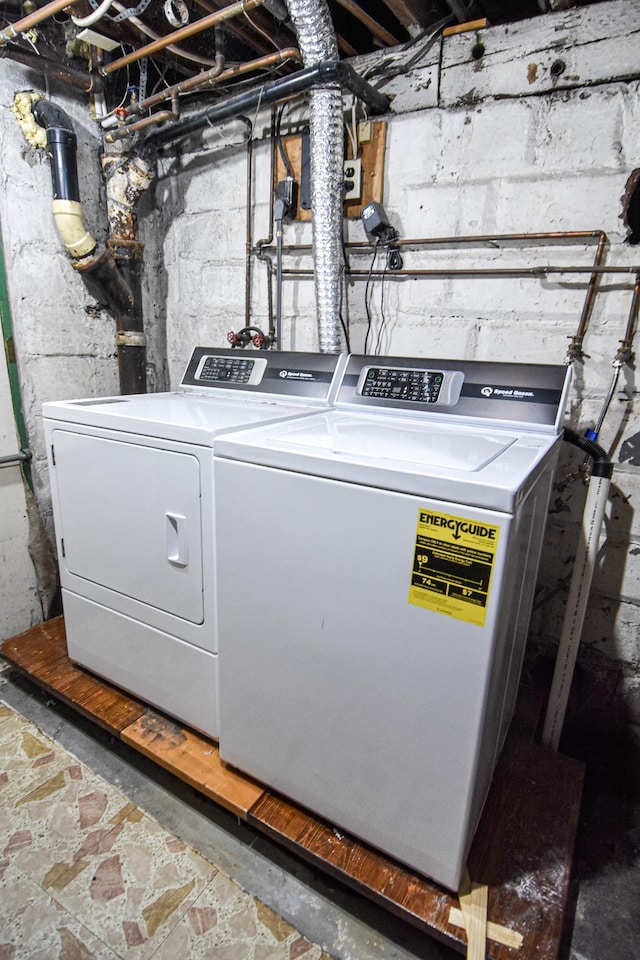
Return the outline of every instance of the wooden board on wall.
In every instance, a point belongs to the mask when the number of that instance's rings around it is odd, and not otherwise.
[[[372,201],[382,202],[384,182],[384,163],[386,144],[386,121],[369,121],[370,139],[359,143],[359,158],[362,163],[362,194],[360,199],[347,201],[344,205],[344,217],[358,218],[362,208]],[[282,137],[282,144],[294,176],[300,187],[302,163],[302,135],[297,134]],[[287,173],[282,158],[278,151],[276,166],[276,181],[278,182],[286,177]],[[301,207],[299,196],[298,208],[295,219],[301,221],[311,221],[312,211]],[[351,146],[349,141],[349,154],[351,154]]]

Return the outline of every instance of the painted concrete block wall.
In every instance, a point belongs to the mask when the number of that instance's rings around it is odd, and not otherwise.
[[[449,38],[431,47],[402,74],[383,80],[380,55],[359,59],[354,66],[393,97],[393,115],[387,115],[384,205],[401,237],[451,237],[522,233],[607,232],[607,264],[640,265],[640,250],[626,246],[620,199],[631,171],[640,164],[640,64],[637,58],[640,11],[639,0],[618,1]],[[563,363],[585,302],[588,274],[569,274],[551,277],[395,279],[371,284],[373,328],[368,344],[379,349],[392,354]],[[175,386],[194,342],[224,343],[227,331],[243,326],[246,153],[228,146],[243,135],[241,124],[231,124],[184,147],[179,165],[167,162],[159,186],[165,235],[165,264],[170,263],[167,292],[168,363]],[[640,446],[634,369],[625,367],[601,436],[604,446],[613,448],[616,470],[603,549],[594,582],[581,659],[583,695],[640,721],[640,524],[634,506],[640,492]],[[581,458],[563,449],[546,538],[533,631],[535,652],[553,654],[559,634],[586,489],[579,473]],[[623,278],[603,277],[589,324],[584,361],[576,365],[568,421],[581,432],[595,423],[611,380],[613,362],[632,302],[633,275]],[[447,245],[439,250],[404,251],[406,267],[442,269],[592,265],[595,240],[581,238],[568,245],[536,240],[519,244]],[[302,280],[284,285],[283,326],[285,347],[317,349],[313,282]],[[253,243],[269,234],[269,144],[257,139],[254,145]],[[363,350],[366,332],[363,281],[350,281],[347,294],[352,350]],[[266,275],[264,266],[253,259],[250,316],[257,327],[266,325]],[[311,225],[297,222],[285,227],[285,245],[311,242]],[[349,254],[352,269],[368,271],[374,249]],[[290,105],[284,115],[283,131],[304,119],[304,109]],[[358,220],[346,223],[346,239],[361,242],[365,235]],[[309,267],[311,256],[287,256],[285,266]],[[253,137],[268,130],[268,116],[259,115]]]
[[[97,395],[118,392],[113,333],[110,321],[88,294],[82,280],[74,270],[55,229],[51,209],[52,192],[50,166],[45,151],[28,146],[10,109],[17,91],[32,89],[43,93],[43,78],[4,59],[0,64],[0,149],[3,157],[0,199],[0,219],[6,262],[8,291],[14,327],[15,343],[29,443],[34,455],[34,480],[39,501],[49,524],[51,515],[40,406],[45,400]],[[101,179],[96,154],[96,135],[87,111],[66,97],[61,89],[52,88],[52,96],[73,117],[78,141],[78,161],[81,196],[84,202],[86,224],[96,237],[104,237]]]
[[[0,469],[0,640],[10,637],[41,621],[42,613],[38,593],[35,570],[29,555],[29,525],[24,487],[19,466],[6,466]],[[18,452],[19,441],[14,425],[10,389],[6,366],[0,362],[0,456],[13,456]]]
[[[640,165],[640,69],[637,58],[640,0],[616,0],[449,39],[408,52],[407,66],[388,80],[381,71],[381,54],[360,60],[355,66],[394,97],[387,130],[384,204],[401,236],[427,238],[547,231],[605,231],[609,239],[607,262],[635,266],[640,253],[624,243],[620,198],[630,172]],[[146,250],[145,293],[151,389],[177,385],[194,344],[225,345],[227,332],[245,325],[247,124],[237,120],[200,134],[160,161],[158,182],[145,198],[139,217]],[[4,154],[0,214],[29,439],[35,455],[36,491],[50,530],[50,508],[40,412],[44,399],[115,394],[118,388],[112,321],[88,293],[61,248],[50,213],[50,173],[45,154],[27,146],[9,109],[16,89],[42,88],[40,78],[4,60],[0,64],[0,146]],[[388,280],[372,284],[373,341],[387,353],[562,363],[585,301],[586,275],[546,278],[456,278]],[[640,524],[634,507],[640,493],[640,447],[634,370],[626,367],[601,436],[613,448],[616,470],[602,560],[596,575],[583,646],[584,688],[640,719],[638,671],[640,656]],[[576,456],[564,450],[546,539],[538,609],[532,622],[539,649],[552,651],[559,630],[584,493]],[[632,297],[629,281],[606,279],[597,296],[571,398],[570,420],[580,431],[595,422],[610,381],[613,360],[626,323]],[[406,253],[405,264],[443,269],[592,264],[595,247],[581,240],[573,245],[461,245]],[[52,93],[74,118],[79,141],[80,184],[90,230],[103,238],[105,221],[97,132],[85,105],[52,87]],[[251,243],[271,236],[269,115],[261,110],[253,120]],[[284,283],[284,346],[317,350],[313,282]],[[365,339],[364,281],[349,281],[344,300],[354,350],[362,349]],[[267,268],[252,258],[249,315],[253,325],[267,327]],[[311,242],[310,224],[287,225],[285,244]],[[369,269],[373,247],[349,256],[353,269]],[[284,132],[305,116],[303,107],[289,106],[284,118]],[[365,240],[359,220],[346,223],[347,240]],[[287,257],[287,266],[309,266],[309,256]]]
[[[52,191],[50,165],[45,150],[28,145],[10,108],[18,91],[30,90],[45,95],[44,77],[7,60],[0,61],[0,150],[3,157],[0,196],[0,220],[6,265],[8,290],[28,438],[33,457],[35,492],[48,529],[52,534],[52,521],[41,412],[42,403],[49,400],[112,395],[118,393],[118,373],[113,320],[74,269],[58,235],[51,211]],[[51,82],[49,96],[71,116],[78,142],[77,157],[80,192],[87,228],[98,241],[104,242],[107,228],[104,192],[99,155],[101,139],[95,122],[90,116],[87,104],[69,96],[64,87]],[[165,383],[162,329],[155,331],[164,315],[157,302],[162,300],[162,271],[155,246],[155,233],[151,231],[150,267],[144,279],[152,285],[145,295],[152,344],[149,357],[149,377],[152,389]],[[144,204],[139,215],[144,219]]]

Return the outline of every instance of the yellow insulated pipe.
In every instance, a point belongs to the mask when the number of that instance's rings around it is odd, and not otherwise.
[[[97,247],[97,242],[88,231],[84,223],[82,202],[62,199],[54,199],[52,203],[52,210],[57,230],[69,253],[74,259],[81,258],[92,252]]]

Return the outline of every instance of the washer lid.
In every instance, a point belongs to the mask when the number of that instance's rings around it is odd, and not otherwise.
[[[554,435],[528,433],[521,437],[516,431],[418,421],[406,418],[347,413],[333,409],[304,418],[224,435],[216,444],[216,453],[219,457],[395,491],[509,512],[513,511],[530,483],[559,441]]]
[[[203,395],[176,392],[72,401],[48,402],[43,405],[43,417],[52,420],[159,438],[210,446],[217,435],[223,432],[266,423],[285,418],[296,417],[317,411],[317,406],[305,403],[245,396]]]
[[[459,430],[426,430],[423,424],[393,420],[357,420],[344,416],[335,416],[331,420],[315,421],[305,428],[301,425],[286,432],[286,443],[290,449],[300,448],[300,452],[309,452],[311,447],[317,456],[328,455],[372,461],[377,466],[389,461],[397,465],[407,461],[417,466],[432,468],[446,467],[464,471],[476,471],[484,467],[516,441],[516,436],[464,433],[462,442]]]

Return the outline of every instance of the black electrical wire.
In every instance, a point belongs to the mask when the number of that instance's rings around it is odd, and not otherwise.
[[[369,337],[371,333],[372,322],[369,293],[370,289],[372,276],[380,244],[380,239],[376,238],[375,246],[365,287],[365,308],[367,319],[367,328],[365,337],[364,350],[365,355],[367,354]]]
[[[345,276],[345,268],[343,264],[340,270],[340,291],[339,310],[338,314],[344,337],[347,352],[351,353],[350,339],[348,326],[343,315]]]
[[[350,338],[348,326],[343,315],[343,308],[345,300],[345,296],[346,276],[349,272],[350,268],[344,236],[344,233],[341,233],[341,245],[343,261],[340,268],[340,290],[339,313],[339,318],[343,331],[347,352],[351,353]]]
[[[276,116],[275,133],[276,142],[286,173],[287,177],[293,179],[293,172],[292,167],[283,145],[281,134],[281,123],[286,104],[283,104],[279,109]]]
[[[380,356],[380,352],[382,343],[382,336],[387,323],[384,311],[384,305],[386,282],[386,274],[389,267],[389,260],[387,257],[381,279],[381,284],[380,311],[381,316],[376,343],[375,354]]]

